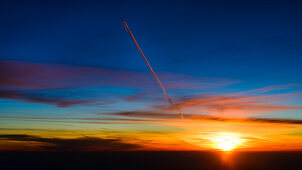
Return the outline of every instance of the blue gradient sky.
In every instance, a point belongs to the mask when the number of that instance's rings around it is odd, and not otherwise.
[[[302,57],[302,14],[302,1],[193,1],[111,1],[107,2],[97,1],[35,1],[9,1],[1,2],[0,53],[2,79],[8,79],[11,74],[15,79],[1,84],[0,116],[67,117],[100,117],[99,113],[110,113],[143,110],[156,110],[168,104],[121,22],[120,17],[124,17],[154,69],[165,84],[171,97],[181,105],[205,95],[223,96],[243,93],[243,95],[256,97],[251,102],[264,101],[258,96],[277,95],[261,105],[288,106],[293,108],[256,109],[258,114],[244,114],[243,117],[248,116],[302,119],[301,109]],[[43,85],[36,85],[41,82],[33,82],[31,75],[42,73],[38,79],[47,83]],[[60,102],[70,101],[74,102],[74,99],[86,102],[60,106]],[[25,75],[23,68],[32,68],[31,63],[39,68]],[[200,112],[202,114],[211,114],[212,102],[207,109]],[[254,89],[269,88],[263,92]],[[104,68],[111,73],[103,73]],[[48,78],[49,74],[55,76]],[[61,71],[64,72],[60,78]]]

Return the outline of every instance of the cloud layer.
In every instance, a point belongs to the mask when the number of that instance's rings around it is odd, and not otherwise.
[[[149,87],[156,83],[151,74],[131,71],[89,67],[81,67],[52,64],[42,64],[14,61],[0,61],[0,69],[1,67],[0,76],[1,80],[0,86],[3,87],[42,88],[65,87],[81,87],[105,85],[118,86],[137,87]],[[204,87],[210,88],[212,86],[220,86],[232,84],[238,81],[221,78],[200,78],[182,74],[159,73],[160,76],[170,89],[198,89]]]
[[[41,64],[16,61],[0,61],[0,98],[25,101],[23,102],[50,104],[60,107],[67,107],[75,105],[100,105],[114,103],[118,101],[108,97],[113,94],[107,94],[107,96],[99,97],[84,96],[82,95],[88,93],[81,91],[82,89],[97,88],[108,86],[111,87],[122,87],[133,88],[142,91],[152,91],[159,91],[156,82],[150,73],[142,73],[133,71],[88,67],[81,67],[53,64]],[[235,83],[237,81],[220,78],[199,78],[181,74],[160,73],[159,75],[166,85],[170,90],[185,89],[189,89],[210,88],[228,85]],[[134,101],[142,98],[143,92],[126,97],[121,95],[119,98],[125,101]],[[77,92],[71,92],[67,90],[76,89]]]
[[[121,139],[104,139],[95,137],[91,137],[69,138],[47,138],[43,137],[24,134],[3,134],[1,135],[0,136],[0,140],[16,141],[37,142],[38,142],[37,146],[41,148],[42,150],[55,151],[93,151],[116,150],[126,150],[130,149],[139,148],[140,146],[136,144],[131,144],[123,142]]]
[[[206,115],[192,114],[184,114],[185,120],[204,120],[219,121],[240,122],[247,122],[268,123],[272,123],[291,124],[302,124],[302,120],[285,119],[275,118],[245,118],[223,117]],[[162,119],[157,121],[159,121],[164,120],[178,120],[179,118],[179,114],[175,113],[160,113],[141,111],[134,111],[132,112],[121,112],[110,114],[115,116],[122,117],[129,117],[126,120],[129,118],[144,118],[147,122],[147,120],[156,119]]]
[[[195,113],[215,115],[226,116],[236,116],[243,117],[252,116],[260,114],[266,114],[271,112],[289,110],[301,110],[302,106],[298,106],[275,104],[273,103],[289,96],[302,95],[299,91],[298,93],[290,93],[270,95],[264,95],[266,94],[258,95],[240,95],[236,94],[222,95],[203,95],[195,97],[185,98],[179,100],[173,108],[173,106],[169,107],[158,107],[164,110],[173,110],[175,106],[181,109],[190,113]]]

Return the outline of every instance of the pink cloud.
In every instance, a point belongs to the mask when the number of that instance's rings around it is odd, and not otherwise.
[[[131,87],[132,88],[140,89],[140,93],[128,97],[122,96],[123,100],[130,102],[145,99],[146,94],[151,96],[159,89],[151,73],[136,72],[124,70],[110,69],[95,67],[85,67],[51,64],[43,64],[15,61],[0,61],[0,98],[10,99],[33,103],[53,104],[59,107],[66,107],[76,105],[100,105],[117,102],[104,98],[100,99],[92,98],[75,97],[71,95],[61,95],[51,91],[61,90],[62,91],[74,88],[109,86]],[[175,74],[163,73],[159,75],[170,89],[186,89],[203,88],[209,86],[222,86],[234,83],[236,81],[216,78],[199,78],[181,74]]]
[[[219,116],[242,117],[246,117],[255,115],[260,114],[265,114],[276,111],[289,110],[298,110],[302,109],[302,106],[294,106],[288,105],[272,104],[275,102],[289,96],[294,95],[299,95],[302,93],[286,93],[288,94],[268,95],[242,96],[236,95],[204,95],[192,98],[188,98],[182,99],[176,104],[176,107],[180,107],[183,112],[205,114]],[[159,107],[164,110],[174,110],[174,107],[163,107]]]
[[[157,85],[151,73],[146,73],[123,70],[109,69],[94,67],[83,67],[52,64],[41,64],[16,61],[0,61],[0,69],[1,67],[0,76],[1,81],[0,83],[0,87],[10,87],[33,88],[69,87],[104,86],[108,85],[115,86],[121,86],[138,88],[155,87]],[[237,81],[219,78],[200,78],[182,74],[159,73],[159,75],[166,86],[170,89],[197,89],[211,87],[216,86],[214,87],[229,85],[237,82]]]

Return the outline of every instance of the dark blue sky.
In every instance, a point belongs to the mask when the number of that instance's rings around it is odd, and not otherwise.
[[[239,81],[242,83],[232,85],[234,91],[255,89],[273,85],[298,83],[302,82],[302,24],[301,20],[302,14],[302,2],[298,0],[294,1],[263,0],[259,1],[173,1],[2,1],[0,7],[1,24],[0,31],[0,61],[8,60],[44,64],[60,64],[77,67],[81,66],[85,67],[102,68],[113,70],[124,70],[138,72],[149,72],[146,66],[121,22],[120,17],[124,17],[154,69],[160,73],[183,74],[200,78],[209,77],[228,79]]]

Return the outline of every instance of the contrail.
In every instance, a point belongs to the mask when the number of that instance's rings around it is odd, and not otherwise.
[[[122,17],[121,19],[125,27],[135,44],[139,51],[149,68],[152,73],[156,79],[164,94],[166,98],[172,107],[175,106],[178,111],[181,119],[182,118],[183,118],[182,114],[179,108],[173,104],[172,100],[169,97],[163,85],[152,68],[147,59],[143,53],[141,49],[133,35],[130,30],[126,22]]]

